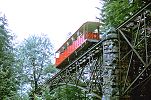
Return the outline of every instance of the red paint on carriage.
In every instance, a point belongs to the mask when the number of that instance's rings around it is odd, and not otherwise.
[[[72,57],[74,53],[78,51],[81,46],[85,43],[92,42],[98,42],[96,41],[100,40],[99,33],[94,33],[94,31],[93,33],[94,29],[98,28],[100,24],[97,22],[87,22],[83,24],[78,30],[78,31],[71,36],[59,49],[56,53],[58,54],[58,58],[57,56],[55,60],[57,61],[55,63],[56,67],[61,69],[61,68],[65,66],[63,64],[62,66],[60,65],[68,61],[66,60],[71,57],[72,59],[72,60],[76,58]],[[91,28],[87,30],[85,28],[85,30],[83,29],[87,26],[85,25],[89,26],[87,25],[91,26],[90,27]],[[82,33],[80,34],[78,33],[78,36],[77,33],[77,32],[80,32]],[[90,24],[92,25],[88,25]],[[88,28],[89,28],[88,26],[87,29]],[[94,27],[91,27],[92,26]]]

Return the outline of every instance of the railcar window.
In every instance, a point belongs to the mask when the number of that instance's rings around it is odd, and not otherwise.
[[[74,41],[77,40],[73,37],[71,38],[73,42]]]
[[[61,53],[57,52],[55,55],[56,58],[59,58],[59,54]]]
[[[60,53],[64,53],[62,52],[64,51],[62,47],[60,50]]]
[[[81,34],[79,33],[81,32],[77,31],[77,37]]]
[[[68,42],[69,46],[70,45],[72,44],[72,40],[70,39]]]
[[[63,51],[66,50],[67,46],[65,45],[61,47],[63,48],[60,49],[60,53],[61,53],[65,52]]]
[[[66,45],[63,46],[65,51],[67,49],[67,45]]]
[[[71,40],[67,42],[67,47],[72,44],[72,41]]]
[[[79,36],[82,36],[82,32],[80,32]]]

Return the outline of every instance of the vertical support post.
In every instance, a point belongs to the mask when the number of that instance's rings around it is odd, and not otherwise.
[[[118,36],[114,29],[113,31],[112,29],[112,31],[110,30],[103,38],[104,42],[103,43],[103,74],[102,72],[103,81],[102,94],[103,92],[102,100],[119,100],[119,83],[120,79],[119,74],[120,70],[118,64],[119,49],[118,46]]]

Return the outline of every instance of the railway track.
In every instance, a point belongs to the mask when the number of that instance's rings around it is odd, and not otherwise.
[[[49,86],[50,90],[62,85],[68,85],[75,86],[82,89],[88,93],[92,94],[98,98],[102,99],[105,98],[110,100],[114,99],[118,100],[119,99],[125,100],[134,99],[142,99],[149,100],[151,92],[151,86],[149,85],[151,82],[151,55],[151,3],[149,3],[141,9],[130,18],[115,29],[105,34],[102,39],[91,47],[75,60],[73,61],[58,73],[46,82],[44,85]]]

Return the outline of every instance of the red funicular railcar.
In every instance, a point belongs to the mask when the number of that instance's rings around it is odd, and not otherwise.
[[[100,23],[98,22],[86,22],[64,43],[56,52],[55,64],[57,68],[61,69],[63,68],[74,60],[75,60],[76,56],[77,58],[79,54],[83,51],[84,51],[90,46],[96,42],[98,42],[100,40],[99,33],[99,29]]]

